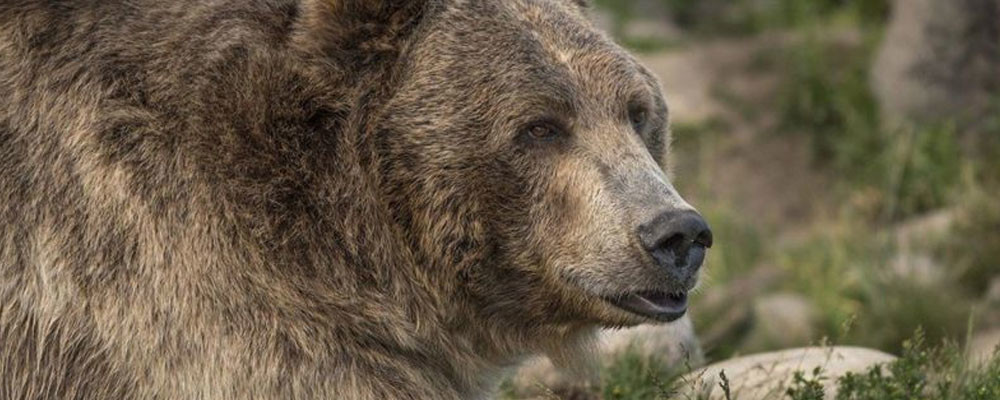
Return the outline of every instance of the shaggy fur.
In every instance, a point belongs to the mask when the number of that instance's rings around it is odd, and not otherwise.
[[[0,338],[0,399],[290,399],[463,399],[488,397],[505,371],[529,354],[546,353],[558,359],[573,358],[596,327],[632,325],[649,321],[610,305],[604,298],[650,287],[684,289],[694,284],[657,273],[635,239],[635,225],[666,208],[689,209],[663,174],[667,151],[666,108],[653,77],[588,23],[574,0],[211,0],[6,0],[0,3]]]

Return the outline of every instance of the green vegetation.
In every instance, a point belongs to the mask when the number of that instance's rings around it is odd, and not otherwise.
[[[982,294],[986,290],[991,278],[997,275],[1000,252],[1000,204],[997,200],[997,195],[1000,191],[1000,122],[1000,100],[999,98],[989,121],[983,121],[980,128],[968,134],[967,140],[975,144],[973,148],[963,152],[968,159],[963,169],[962,207],[957,216],[953,232],[939,244],[938,257],[949,261],[962,285],[976,295]]]
[[[778,95],[779,130],[787,134],[808,135],[816,163],[838,175],[844,191],[869,194],[868,210],[891,221],[929,211],[947,205],[948,196],[960,180],[960,154],[955,127],[953,121],[943,121],[935,125],[888,128],[881,115],[869,81],[869,67],[878,37],[878,33],[868,33],[861,45],[825,42],[816,38],[814,32],[807,32],[804,40],[791,46],[781,56],[788,67]]]
[[[836,339],[837,342],[868,346],[898,353],[904,340],[917,328],[926,327],[928,338],[935,342],[960,336],[964,331],[969,315],[971,301],[957,283],[946,279],[930,280],[909,279],[888,268],[892,246],[881,239],[857,235],[864,227],[849,226],[827,227],[827,231],[814,235],[806,242],[789,248],[778,257],[778,263],[788,273],[782,289],[807,294],[821,315],[817,323],[822,336]]]
[[[604,382],[602,390],[603,400],[635,400],[668,399],[674,394],[673,381],[680,371],[672,371],[668,369],[654,356],[644,356],[635,351],[626,351],[611,366],[602,371]]]
[[[997,260],[1000,260],[1000,228],[1000,205],[994,193],[989,195],[980,185],[969,194],[966,207],[958,217],[952,234],[942,241],[939,252],[940,257],[951,261],[958,279],[962,285],[976,295],[982,294],[986,289],[991,277],[997,275]]]
[[[825,398],[825,388],[822,382],[827,379],[822,375],[822,369],[817,367],[811,372],[811,376],[807,376],[805,372],[801,371],[796,371],[793,376],[792,386],[785,391],[786,396],[793,400],[821,400]]]
[[[961,348],[952,342],[929,348],[923,333],[919,330],[912,338],[904,341],[900,358],[888,364],[874,366],[861,373],[850,373],[835,380],[836,400],[900,400],[923,399],[974,400],[992,400],[1000,398],[1000,348],[994,351],[993,356],[978,366],[970,365]],[[684,398],[684,383],[656,362],[633,353],[625,353],[615,365],[604,372],[603,399],[638,400]],[[821,368],[810,371],[798,371],[782,397],[787,400],[823,400],[826,392],[826,385],[832,378],[825,376]],[[734,400],[741,399],[736,392],[724,397]],[[719,385],[727,392],[727,380],[722,380]]]
[[[849,373],[837,380],[836,400],[898,400],[921,399],[977,400],[988,400],[1000,398],[1000,353],[994,353],[994,357],[979,368],[971,368],[956,345],[947,345],[932,349],[926,348],[919,332],[914,338],[905,342],[902,358],[886,365],[877,365],[860,374]],[[792,387],[786,392],[790,400],[822,400],[825,392],[819,382],[822,378],[822,370],[815,370],[812,377],[806,378],[803,373],[796,374]]]

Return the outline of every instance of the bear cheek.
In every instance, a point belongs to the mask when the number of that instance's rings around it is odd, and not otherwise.
[[[629,246],[626,233],[622,229],[621,209],[603,187],[599,172],[584,163],[569,161],[559,167],[546,191],[545,208],[531,221],[543,253],[551,256],[553,265],[562,274],[574,275],[576,280],[592,281],[614,269],[616,265],[623,264],[628,257],[626,250]]]

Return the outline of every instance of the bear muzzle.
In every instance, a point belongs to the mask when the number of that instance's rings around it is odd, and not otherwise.
[[[704,219],[697,212],[690,210],[671,210],[660,213],[637,228],[638,241],[659,273],[667,274],[668,281],[678,284],[669,288],[637,291],[605,298],[608,302],[627,311],[655,320],[668,322],[678,319],[686,313],[688,302],[688,292],[697,280],[697,275],[704,260],[707,249],[711,247],[713,240],[712,233]]]

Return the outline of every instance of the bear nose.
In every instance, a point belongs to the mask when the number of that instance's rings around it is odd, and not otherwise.
[[[640,243],[653,257],[660,264],[672,264],[679,269],[689,265],[696,268],[700,266],[704,253],[704,249],[712,246],[712,233],[704,219],[696,212],[689,210],[670,210],[659,214],[650,220],[640,225],[638,231]],[[689,252],[693,246],[698,250],[696,259],[689,259]]]

